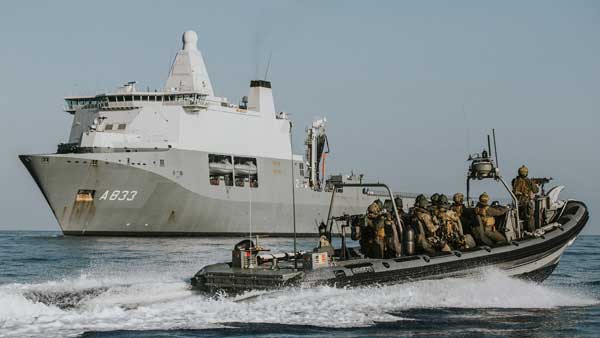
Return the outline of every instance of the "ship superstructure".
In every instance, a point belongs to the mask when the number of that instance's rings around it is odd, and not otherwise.
[[[65,111],[74,116],[68,142],[59,145],[55,154],[21,155],[21,159],[40,188],[64,233],[72,235],[231,235],[248,233],[288,235],[292,232],[292,185],[295,189],[297,230],[300,235],[316,235],[318,222],[326,218],[331,184],[342,182],[360,182],[363,176],[339,175],[325,179],[324,160],[328,150],[324,119],[316,121],[307,129],[306,158],[291,153],[291,124],[286,113],[275,111],[271,82],[263,80],[251,81],[249,94],[237,105],[215,94],[201,53],[197,48],[197,34],[191,30],[183,33],[183,48],[177,53],[163,91],[138,91],[135,82],[127,83],[114,92],[90,96],[67,96]],[[348,188],[338,196],[338,212],[361,213],[374,198],[369,192]]]

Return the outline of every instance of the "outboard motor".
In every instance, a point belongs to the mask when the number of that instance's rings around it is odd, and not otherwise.
[[[405,232],[404,240],[405,250],[405,254],[409,256],[414,255],[416,246],[415,239],[415,232],[413,228],[409,226]]]
[[[232,251],[232,266],[235,267],[245,269],[252,268],[257,266],[257,257],[258,251],[253,241],[247,239],[240,242],[235,245]]]

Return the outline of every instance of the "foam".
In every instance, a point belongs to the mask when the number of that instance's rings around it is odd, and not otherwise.
[[[389,313],[415,308],[552,308],[564,306],[585,306],[598,304],[598,300],[579,290],[551,287],[509,278],[491,269],[478,278],[426,281],[389,286],[346,289],[323,287],[308,289],[297,288],[271,292],[255,292],[237,297],[206,298],[191,291],[188,284],[177,273],[167,274],[154,272],[110,275],[99,278],[94,274],[85,274],[73,279],[66,279],[36,284],[8,284],[0,286],[0,336],[35,336],[41,333],[49,337],[80,333],[89,330],[133,329],[138,330],[188,328],[198,329],[219,327],[235,322],[297,324],[301,325],[308,324],[329,327],[358,327],[371,325],[375,322],[403,320]],[[62,309],[52,303],[44,304],[26,297],[31,290],[40,293],[65,292],[77,300],[72,307]],[[87,293],[81,297],[77,296],[77,292]],[[89,292],[90,288],[99,292]]]

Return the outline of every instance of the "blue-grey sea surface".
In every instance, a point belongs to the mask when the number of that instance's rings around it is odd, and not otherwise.
[[[240,238],[148,238],[66,237],[54,232],[0,232],[0,337],[391,337],[600,337],[600,236],[581,236],[565,253],[557,270],[546,282],[540,284],[508,278],[497,271],[488,270],[481,277],[417,282],[392,286],[339,289],[326,287],[307,289],[298,288],[264,293],[252,293],[236,297],[208,298],[190,291],[189,278],[204,265],[230,259],[231,248]],[[290,239],[264,238],[260,243],[275,250],[288,250],[293,246]],[[304,250],[313,247],[315,239],[301,239],[299,244]]]

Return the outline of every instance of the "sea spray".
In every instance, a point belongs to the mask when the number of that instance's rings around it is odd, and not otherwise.
[[[390,313],[418,308],[551,308],[565,306],[584,306],[597,304],[597,300],[578,290],[556,288],[510,278],[495,270],[487,270],[480,277],[463,279],[453,278],[376,287],[342,288],[325,287],[284,289],[279,291],[264,293],[250,293],[240,297],[206,297],[192,291],[184,280],[167,282],[160,278],[155,282],[145,276],[141,279],[131,278],[106,277],[100,281],[91,279],[86,275],[79,278],[35,284],[8,284],[0,286],[0,297],[7,306],[0,307],[0,336],[10,332],[25,336],[43,332],[47,336],[63,336],[65,332],[74,333],[90,330],[130,329],[135,330],[189,328],[199,329],[217,327],[236,322],[261,323],[274,323],[300,325],[308,324],[326,327],[362,327],[372,325],[376,322],[397,321],[402,319]],[[76,300],[71,306],[61,309],[61,294]],[[42,302],[29,296],[35,291],[38,297],[52,301]]]

